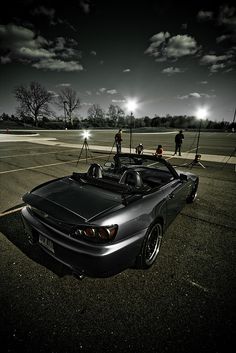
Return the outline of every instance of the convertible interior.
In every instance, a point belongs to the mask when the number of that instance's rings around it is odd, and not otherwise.
[[[82,183],[90,184],[116,192],[123,193],[139,194],[148,193],[170,182],[174,177],[170,170],[164,165],[158,164],[158,168],[154,165],[158,163],[143,164],[140,163],[136,164],[130,163],[112,164],[108,167],[103,167],[96,163],[92,163],[86,173],[73,173],[72,178]]]

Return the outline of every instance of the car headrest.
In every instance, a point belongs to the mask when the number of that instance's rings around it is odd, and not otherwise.
[[[91,178],[100,178],[104,177],[102,175],[102,168],[99,164],[95,163],[94,163],[92,164],[91,164],[87,172],[87,176]]]
[[[123,184],[130,185],[130,186],[138,188],[143,187],[143,182],[140,174],[138,171],[130,170],[126,170],[122,175],[119,181],[120,184]]]

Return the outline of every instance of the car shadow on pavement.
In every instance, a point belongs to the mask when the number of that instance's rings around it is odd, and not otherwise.
[[[27,238],[27,235],[25,234],[21,218],[20,211],[18,211],[13,213],[5,215],[0,217],[0,232],[13,244],[22,252],[29,258],[35,262],[45,267],[51,271],[58,276],[61,277],[68,275],[71,275],[71,270],[64,265],[58,262],[45,253],[39,246],[35,245],[30,245]]]

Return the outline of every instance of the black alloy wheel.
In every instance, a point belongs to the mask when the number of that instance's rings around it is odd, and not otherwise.
[[[147,268],[151,267],[156,259],[160,249],[162,240],[163,232],[162,225],[158,222],[157,222],[150,228],[146,235],[141,254],[141,268]]]
[[[188,197],[187,199],[187,203],[192,203],[196,200],[197,196],[197,193],[199,181],[198,178],[195,183],[195,185],[191,193]]]

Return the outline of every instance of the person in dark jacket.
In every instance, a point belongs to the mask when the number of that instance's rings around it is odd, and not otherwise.
[[[180,157],[181,155],[181,148],[184,137],[182,130],[181,129],[177,135],[176,133],[175,140],[175,151],[174,155],[177,154],[178,151],[179,155]]]
[[[115,141],[117,152],[117,153],[121,153],[121,145],[122,139],[121,135],[122,133],[122,129],[119,129],[118,133],[115,134]]]

